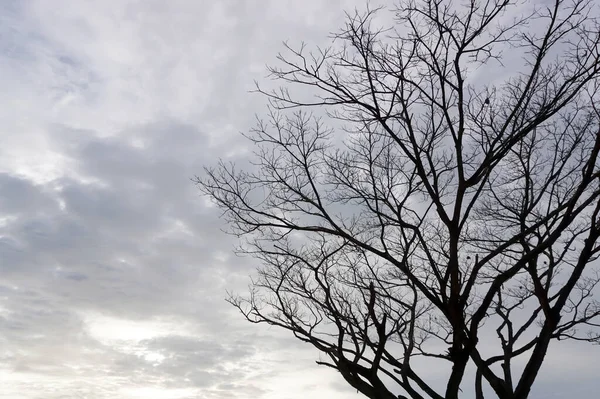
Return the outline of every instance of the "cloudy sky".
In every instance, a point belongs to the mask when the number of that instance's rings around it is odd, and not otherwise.
[[[313,364],[319,355],[275,330],[246,323],[224,300],[227,290],[244,290],[254,262],[230,255],[235,241],[223,233],[218,211],[202,198],[190,179],[219,158],[242,159],[248,150],[238,134],[252,126],[254,114],[264,112],[265,99],[248,93],[255,79],[264,80],[266,63],[272,62],[283,41],[327,44],[327,35],[343,21],[342,10],[362,5],[363,1],[235,0],[131,0],[0,0],[0,398],[20,399],[189,398],[359,398],[337,375]],[[591,398],[596,382],[598,349],[575,345],[554,350],[532,398],[563,397],[568,393]]]

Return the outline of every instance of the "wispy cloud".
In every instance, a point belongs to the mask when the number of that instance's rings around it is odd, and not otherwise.
[[[284,398],[316,397],[341,398],[353,394],[333,372],[313,367],[318,354],[275,330],[246,324],[224,300],[226,289],[244,289],[254,265],[252,260],[232,256],[233,239],[219,232],[223,225],[218,213],[203,200],[189,179],[220,157],[241,156],[247,148],[237,133],[252,126],[254,113],[264,111],[264,100],[248,94],[254,79],[264,79],[266,62],[271,62],[285,39],[325,44],[329,33],[341,24],[344,9],[364,4],[360,1],[142,1],[11,1],[0,3],[0,289],[0,374],[2,398]]]
[[[265,75],[264,64],[271,59],[283,39],[296,36],[325,38],[329,22],[342,17],[338,4],[303,6],[296,2],[123,2],[19,1],[2,3],[0,31],[1,130],[0,167],[0,345],[2,398],[236,398],[278,396],[289,389],[289,384],[276,383],[277,376],[305,369],[314,357],[272,330],[246,325],[224,300],[226,289],[244,288],[253,262],[231,256],[233,241],[219,231],[224,226],[217,213],[200,196],[190,179],[219,157],[243,153],[245,146],[236,134],[252,124],[253,114],[263,107],[246,92]],[[279,361],[288,356],[294,361],[282,368]]]

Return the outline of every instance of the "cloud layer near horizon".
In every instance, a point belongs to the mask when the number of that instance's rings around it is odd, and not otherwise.
[[[326,397],[330,399],[355,396],[336,374],[313,365],[318,354],[274,330],[247,324],[224,300],[226,289],[243,290],[254,267],[251,260],[232,257],[233,239],[221,233],[220,214],[201,197],[190,179],[219,158],[241,157],[248,150],[237,134],[253,124],[254,113],[264,111],[264,101],[248,92],[265,74],[264,64],[273,60],[284,39],[327,44],[327,35],[343,22],[343,10],[362,5],[363,1],[157,1],[8,1],[0,2],[0,138],[0,364],[1,398],[93,398],[277,398]],[[549,374],[538,392],[559,392],[567,378],[588,390],[594,372],[563,373],[557,364],[593,364],[593,354],[577,347],[556,354],[546,370]]]

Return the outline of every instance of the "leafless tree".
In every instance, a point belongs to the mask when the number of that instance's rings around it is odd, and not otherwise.
[[[552,341],[570,339],[599,343],[600,303],[593,297],[600,279],[598,264],[600,225],[600,39],[598,13],[593,0],[561,0],[515,4],[509,0],[426,1],[408,0],[391,10],[373,9],[347,14],[347,23],[326,49],[288,46],[270,72],[283,86],[275,91],[258,88],[270,100],[269,112],[247,136],[255,147],[252,167],[242,170],[224,161],[197,179],[198,186],[220,206],[232,232],[244,237],[239,251],[255,256],[262,264],[247,296],[232,295],[229,299],[249,321],[282,327],[323,353],[318,363],[335,368],[351,386],[369,398],[409,398],[457,399],[466,388],[477,397],[527,398]],[[448,377],[443,383],[429,380],[423,366],[445,371]]]

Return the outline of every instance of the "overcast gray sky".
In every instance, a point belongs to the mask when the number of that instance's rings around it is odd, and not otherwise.
[[[231,256],[234,240],[222,233],[218,211],[202,198],[190,179],[219,158],[243,158],[249,149],[238,133],[252,127],[254,114],[265,111],[265,99],[248,93],[255,79],[264,80],[266,63],[272,62],[285,39],[326,45],[328,33],[340,26],[344,10],[365,4],[360,0],[271,0],[143,0],[0,0],[0,398],[20,399],[189,398],[359,398],[335,373],[314,364],[319,354],[275,330],[246,323],[225,301],[226,289],[243,290],[254,267],[252,260]],[[572,344],[553,350],[532,398],[595,397],[599,348]]]

